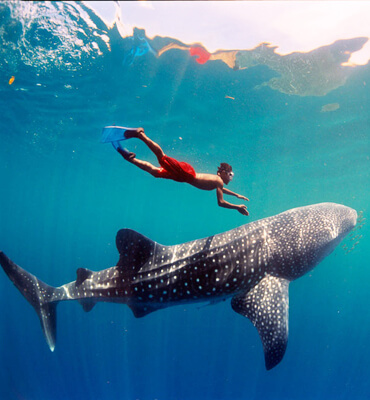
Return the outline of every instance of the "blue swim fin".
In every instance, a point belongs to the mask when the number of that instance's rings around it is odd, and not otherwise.
[[[101,140],[102,143],[117,142],[128,139],[124,136],[125,131],[128,130],[136,130],[137,128],[124,127],[118,126],[107,126],[103,128]]]

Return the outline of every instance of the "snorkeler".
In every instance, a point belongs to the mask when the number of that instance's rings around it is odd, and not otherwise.
[[[156,156],[161,167],[157,167],[148,162],[137,159],[135,154],[121,147],[119,141],[111,142],[115,148],[122,156],[126,160],[157,178],[171,179],[180,182],[186,182],[199,189],[204,190],[216,190],[218,205],[225,208],[235,209],[244,215],[249,216],[246,205],[235,205],[224,200],[223,194],[231,195],[243,200],[250,201],[246,197],[233,192],[225,188],[224,185],[228,185],[234,175],[231,165],[222,162],[216,174],[210,174],[196,173],[193,167],[189,164],[184,162],[180,162],[173,158],[166,156],[159,145],[146,136],[143,128],[136,129],[128,129],[124,131],[124,139],[135,138],[142,140]],[[113,129],[117,129],[115,126]]]

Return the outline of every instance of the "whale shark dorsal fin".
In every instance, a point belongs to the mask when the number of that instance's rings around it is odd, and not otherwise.
[[[231,305],[236,312],[250,319],[258,331],[262,342],[265,355],[265,362],[267,370],[271,369],[279,363],[282,359],[286,349],[288,337],[288,322],[289,300],[288,290],[289,286],[289,281],[285,279],[275,277],[267,274],[256,286],[247,293],[243,293],[233,297]]]
[[[135,271],[139,270],[141,266],[145,263],[150,256],[153,255],[154,249],[157,243],[148,238],[141,234],[133,230],[129,229],[122,229],[118,231],[116,238],[116,243],[117,249],[120,255],[120,258],[117,264],[117,266],[124,268],[128,267]]]
[[[84,268],[78,268],[76,272],[77,273],[76,286],[80,286],[86,279],[90,278],[93,273],[92,271]]]

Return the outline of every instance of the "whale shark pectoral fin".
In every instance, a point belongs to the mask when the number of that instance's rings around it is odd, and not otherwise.
[[[117,249],[120,255],[120,258],[117,264],[117,266],[124,268],[130,268],[134,272],[138,271],[151,255],[157,243],[135,231],[130,229],[122,229],[118,231],[116,238],[116,243]]]
[[[252,289],[248,292],[233,297],[231,304],[234,311],[250,319],[258,331],[262,342],[265,355],[265,361],[266,369],[269,370],[279,364],[285,354],[288,338],[288,322],[289,300],[288,287],[289,289],[289,281],[285,279],[267,275]]]

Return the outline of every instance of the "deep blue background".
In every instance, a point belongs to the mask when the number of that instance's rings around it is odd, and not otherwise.
[[[6,6],[1,6],[0,16],[7,35],[2,34],[0,146],[0,248],[18,264],[51,285],[58,286],[75,279],[76,268],[104,269],[116,264],[115,234],[119,228],[129,227],[163,244],[174,244],[222,232],[248,222],[299,206],[328,201],[344,204],[367,214],[369,203],[369,66],[356,68],[345,85],[322,97],[289,96],[259,85],[277,74],[265,66],[235,71],[218,61],[200,65],[186,52],[171,50],[158,59],[149,53],[128,64],[123,62],[131,44],[110,31],[111,52],[102,46],[100,55],[87,51],[75,58],[50,34],[35,26],[32,35],[22,19],[13,17]],[[367,399],[370,395],[368,373],[370,316],[368,291],[369,229],[367,224],[354,235],[363,235],[355,249],[348,253],[340,247],[316,269],[290,286],[290,336],[287,352],[281,364],[271,371],[265,372],[262,345],[252,324],[232,311],[229,301],[212,306],[193,305],[170,308],[137,320],[126,306],[99,303],[91,313],[84,313],[78,303],[63,303],[58,306],[58,339],[55,353],[48,350],[36,315],[4,274],[0,272],[0,399],[79,399],[202,400],[223,399]],[[235,177],[229,189],[249,196],[250,218],[217,206],[215,193],[199,191],[189,185],[155,179],[125,162],[109,144],[99,144],[101,127],[112,123],[130,126],[144,126],[148,135],[161,144],[167,154],[192,163],[198,172],[214,173],[220,162],[232,163]],[[153,155],[139,142],[133,139],[126,144],[138,157],[155,162]],[[336,102],[341,106],[337,111],[322,113],[321,106]],[[49,57],[55,50],[62,58],[62,64]],[[350,249],[358,239],[347,238],[345,243]],[[51,50],[45,56],[40,55],[40,48]],[[12,86],[7,83],[12,74],[16,78]]]

